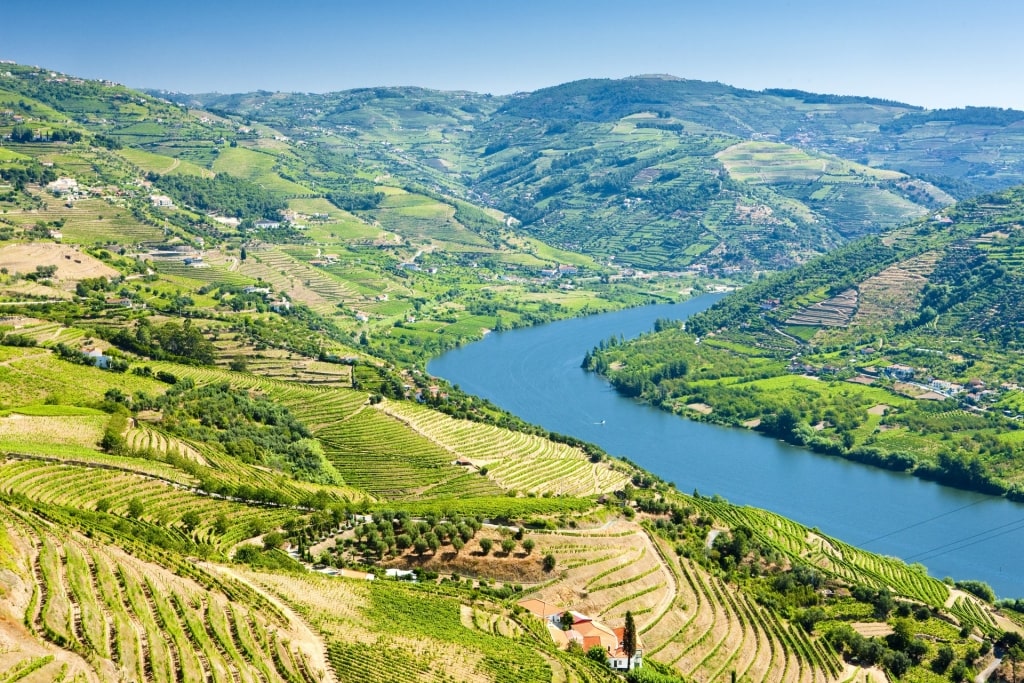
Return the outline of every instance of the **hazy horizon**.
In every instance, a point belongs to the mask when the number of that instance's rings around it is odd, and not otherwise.
[[[635,10],[607,0],[487,4],[456,0],[437,6],[402,0],[375,4],[300,0],[284,5],[270,1],[206,3],[184,0],[172,9],[100,0],[83,12],[78,4],[57,0],[46,16],[71,17],[75,20],[42,20],[31,6],[16,5],[4,10],[10,27],[35,26],[6,35],[2,58],[89,78],[105,78],[133,87],[190,93],[268,91],[319,93],[374,86],[407,86],[498,94],[532,91],[584,78],[619,78],[647,74],[668,74],[687,79],[719,82],[744,89],[791,88],[814,92],[882,98],[930,108],[992,106],[1024,109],[1024,91],[1012,87],[1020,60],[1016,53],[1017,27],[1024,25],[1024,7],[1008,0],[865,2],[828,5],[802,0],[772,4],[743,0],[699,4],[654,0]]]

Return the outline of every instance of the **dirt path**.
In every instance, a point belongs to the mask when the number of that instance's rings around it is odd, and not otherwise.
[[[256,591],[270,602],[288,618],[291,628],[290,640],[292,644],[298,646],[308,659],[310,668],[314,671],[323,672],[322,683],[338,683],[335,674],[329,664],[324,640],[318,635],[286,604],[260,586],[230,567],[209,563],[200,563],[202,567],[210,571],[223,574],[241,582]]]
[[[994,658],[992,662],[974,678],[975,683],[986,683],[993,673],[998,669],[1002,662],[1001,658]]]
[[[647,531],[641,528],[639,532],[642,536],[649,552],[659,559],[659,565],[662,573],[665,577],[668,588],[661,600],[655,605],[651,612],[652,618],[642,625],[638,625],[641,633],[648,625],[657,623],[674,606],[678,593],[678,580],[675,574],[668,565],[669,561],[663,553],[661,548],[650,536]]]

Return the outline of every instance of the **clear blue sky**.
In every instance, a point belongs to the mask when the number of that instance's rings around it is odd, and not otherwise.
[[[1024,108],[1021,73],[1024,62],[1024,2],[1013,0],[649,0],[634,3],[621,0],[404,0],[352,1],[181,0],[171,3],[107,0],[76,2],[53,0],[41,8],[34,2],[3,2],[0,57],[84,76],[108,78],[132,86],[195,92],[238,92],[258,89],[320,92],[375,85],[414,85],[500,94],[538,88],[587,77],[620,77],[644,73],[664,73],[756,89],[779,87],[890,98],[931,107],[982,105]]]

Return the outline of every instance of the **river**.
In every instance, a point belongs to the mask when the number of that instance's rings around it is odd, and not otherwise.
[[[984,580],[1002,597],[1024,597],[1024,504],[964,491],[793,447],[750,431],[687,420],[619,395],[601,378],[579,368],[584,354],[602,340],[619,335],[630,338],[651,330],[657,318],[683,319],[708,307],[722,295],[704,295],[682,303],[648,306],[488,335],[485,339],[447,353],[428,364],[429,372],[549,430],[594,442],[611,454],[623,456],[676,485],[679,490],[721,495],[733,503],[766,508],[865,549],[925,565],[932,576]]]

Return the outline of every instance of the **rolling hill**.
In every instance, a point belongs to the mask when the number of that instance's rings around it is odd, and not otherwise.
[[[486,331],[677,297],[697,280],[623,281],[604,256],[648,251],[633,233],[608,230],[606,251],[545,237],[545,218],[653,211],[630,190],[591,207],[582,198],[590,179],[529,201],[539,213],[533,224],[499,210],[554,179],[617,168],[631,186],[677,183],[677,198],[696,194],[694,209],[740,225],[770,225],[781,234],[763,263],[796,262],[865,230],[866,212],[834,221],[801,198],[810,188],[845,217],[857,191],[893,221],[949,200],[931,185],[820,151],[745,139],[725,114],[682,108],[682,94],[706,90],[726,104],[738,97],[732,89],[648,78],[626,84],[642,93],[613,106],[586,99],[558,119],[534,123],[532,111],[583,86],[514,99],[410,89],[375,89],[324,96],[272,94],[168,99],[32,67],[5,64],[0,84],[0,372],[0,681],[197,681],[309,683],[328,681],[617,681],[604,650],[556,647],[560,631],[523,611],[522,598],[538,598],[560,614],[576,609],[615,628],[635,619],[645,664],[632,681],[751,680],[820,683],[908,676],[932,681],[946,670],[963,676],[1022,643],[1019,602],[997,606],[986,586],[968,580],[952,586],[898,560],[867,553],[771,513],[677,491],[672,486],[575,438],[550,433],[426,375],[423,360]],[[887,335],[909,334],[929,324],[994,339],[1013,327],[977,327],[1013,278],[1017,193],[959,204],[943,217],[850,244],[790,276],[812,284],[788,314],[820,319],[836,273],[907,281],[904,298],[916,306]],[[732,245],[756,242],[724,227],[716,258],[731,263]],[[667,118],[649,114],[651,89],[677,97]],[[802,350],[800,325],[782,322],[790,332],[772,343]],[[994,285],[984,307],[962,305],[981,284]],[[651,265],[689,262],[668,248],[649,257]],[[768,296],[782,280],[763,280],[740,296]],[[901,105],[857,101],[843,103],[890,114]],[[936,294],[915,283],[933,276]],[[955,423],[976,426],[965,409]]]
[[[1024,181],[1019,112],[985,109],[930,111],[897,102],[779,90],[754,92],[711,83],[659,76],[612,80],[593,79],[505,97],[404,88],[379,88],[321,95],[265,93],[223,96],[167,96],[264,121],[299,138],[327,145],[350,158],[373,159],[395,175],[499,209],[515,219],[521,231],[566,249],[595,255],[618,266],[735,275],[788,267],[855,237],[890,228],[972,194],[1006,187]]]

